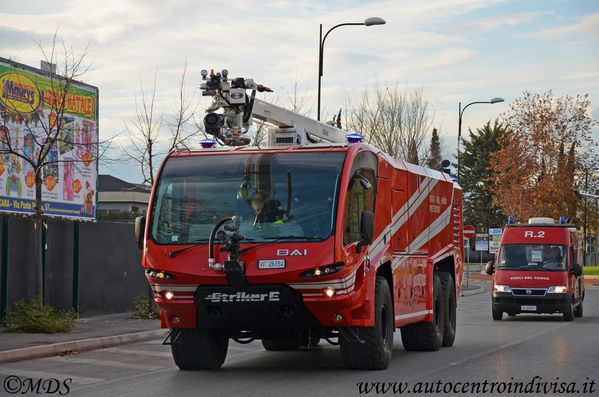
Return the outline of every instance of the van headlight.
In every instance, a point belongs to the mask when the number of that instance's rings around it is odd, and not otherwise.
[[[510,286],[506,285],[495,285],[494,288],[494,292],[511,292],[511,290]]]
[[[547,289],[547,293],[566,293],[567,291],[567,287],[565,286],[551,286]]]

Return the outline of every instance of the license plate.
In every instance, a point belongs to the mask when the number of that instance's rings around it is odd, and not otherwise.
[[[536,306],[522,305],[521,308],[522,311],[536,311],[537,309],[537,307]]]
[[[285,260],[283,259],[279,259],[275,260],[259,260],[258,263],[258,269],[284,269],[285,267]]]

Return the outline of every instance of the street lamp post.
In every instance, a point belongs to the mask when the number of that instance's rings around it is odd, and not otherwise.
[[[370,26],[377,25],[382,25],[386,23],[384,19],[377,17],[369,17],[364,22],[356,23],[342,23],[334,26],[325,33],[323,38],[322,31],[322,24],[320,24],[319,47],[319,65],[318,88],[317,111],[317,118],[320,122],[321,96],[321,78],[323,75],[323,59],[324,43],[329,33],[333,30],[341,26],[356,25]]]
[[[458,162],[457,167],[457,175],[458,183],[460,180],[460,146],[461,136],[462,116],[465,109],[471,105],[476,104],[492,104],[499,103],[504,101],[504,99],[497,97],[498,98],[493,98],[488,101],[477,101],[469,103],[462,108],[461,106],[461,102],[459,102],[459,109],[458,130],[458,134],[457,153],[458,159],[457,157]]]

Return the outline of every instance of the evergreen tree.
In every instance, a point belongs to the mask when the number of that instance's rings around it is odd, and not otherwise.
[[[436,170],[441,170],[441,161],[442,163],[441,154],[441,148],[440,141],[437,128],[433,128],[428,158],[426,163],[427,167]]]
[[[469,129],[469,142],[462,138],[462,143],[464,150],[460,153],[461,173],[459,183],[463,189],[464,205],[463,204],[464,223],[473,225],[482,224],[486,230],[490,227],[502,227],[506,221],[506,217],[499,208],[493,206],[494,198],[492,192],[494,174],[490,167],[491,154],[499,150],[498,137],[505,133],[504,125],[495,119],[494,125],[490,126],[490,121],[485,124],[483,128],[478,128],[475,134]]]

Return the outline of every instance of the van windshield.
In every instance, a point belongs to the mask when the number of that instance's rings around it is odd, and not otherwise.
[[[503,244],[499,256],[498,269],[511,270],[553,271],[565,271],[567,268],[567,255],[566,246],[562,245],[548,244]]]
[[[207,242],[214,225],[223,217],[236,216],[241,219],[240,234],[252,242],[261,242],[283,238],[296,241],[311,241],[324,239],[331,235],[334,229],[335,211],[345,152],[319,152],[303,153],[227,154],[202,156],[174,157],[168,159],[161,173],[151,214],[151,239],[160,244],[190,244]]]

